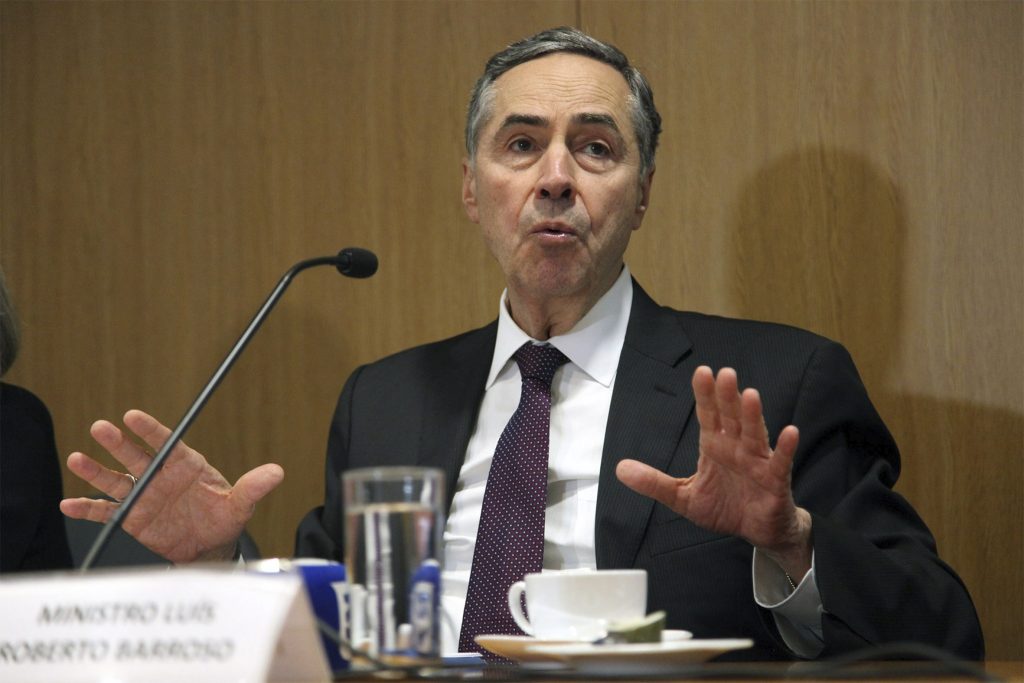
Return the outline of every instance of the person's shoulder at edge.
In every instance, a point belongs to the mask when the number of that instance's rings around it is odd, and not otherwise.
[[[0,382],[0,468],[4,473],[0,495],[4,508],[2,516],[3,528],[0,537],[3,541],[1,571],[64,569],[72,567],[63,519],[56,506],[62,494],[63,485],[51,414],[43,401],[30,390],[5,382]]]
[[[497,322],[493,321],[484,326],[446,338],[406,348],[365,364],[359,368],[359,372],[371,371],[376,368],[398,366],[411,363],[421,363],[425,359],[433,359],[439,361],[449,360],[457,363],[464,352],[480,350],[481,345],[493,344],[497,328]]]
[[[30,409],[34,412],[49,412],[41,399],[31,391],[25,388],[6,381],[0,381],[0,399],[5,407],[9,401],[13,401],[20,407],[25,407]]]
[[[44,402],[35,394],[28,389],[6,382],[0,382],[0,418],[5,428],[0,431],[0,439],[6,433],[9,438],[15,435],[23,435],[28,426],[40,431],[45,435],[52,435],[53,425],[50,413]]]

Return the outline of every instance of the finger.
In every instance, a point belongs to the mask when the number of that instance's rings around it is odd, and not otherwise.
[[[766,458],[771,455],[767,430],[765,425],[759,393],[756,389],[748,388],[742,394],[740,398],[741,410],[741,424],[742,444],[745,451],[752,455],[758,455]]]
[[[692,385],[696,402],[696,412],[702,431],[717,432],[720,428],[718,409],[714,397],[714,376],[710,368],[706,366],[700,366],[695,371],[692,380]]]
[[[141,439],[147,443],[151,448],[160,449],[171,434],[171,430],[154,417],[141,410],[133,409],[126,412],[123,419],[126,426]]]
[[[650,466],[635,460],[626,459],[619,462],[616,468],[616,475],[619,480],[633,491],[652,498],[665,505],[675,509],[683,502],[680,496],[684,489],[679,485],[680,481]]]
[[[735,370],[729,367],[720,369],[715,382],[715,397],[720,416],[721,428],[725,433],[736,436],[741,435],[741,419],[740,396],[738,390],[738,382]]]
[[[154,452],[159,452],[165,445],[173,431],[155,418],[140,410],[133,409],[127,412],[124,417],[125,423],[133,433],[151,447]],[[199,468],[206,464],[205,459],[197,452],[192,449],[183,441],[179,439],[172,449],[167,468],[169,472],[174,463],[190,462],[189,468]],[[187,461],[182,459],[191,456],[199,456]]]
[[[127,496],[135,485],[135,481],[125,473],[112,470],[103,466],[89,456],[79,452],[75,452],[68,456],[67,465],[71,472],[91,485],[99,491],[116,500],[121,500]]]
[[[772,470],[776,475],[780,477],[784,476],[788,478],[791,474],[793,462],[797,448],[799,444],[799,431],[797,427],[789,425],[780,433],[772,458]]]
[[[117,504],[109,501],[86,498],[69,498],[61,501],[59,505],[61,512],[68,517],[75,519],[81,519],[105,524],[113,515],[117,508]]]
[[[140,477],[150,462],[151,458],[140,445],[125,436],[123,432],[113,424],[105,420],[99,420],[91,426],[90,433],[94,439],[116,459],[129,472]]]
[[[239,478],[232,490],[231,501],[239,516],[247,520],[252,514],[256,504],[282,482],[284,478],[284,471],[278,464],[264,464],[246,473]]]
[[[124,416],[125,425],[151,448],[155,451],[159,451],[167,441],[173,431],[151,415],[140,410],[134,409],[128,411]],[[191,450],[183,441],[179,441],[174,448],[174,452],[186,452]]]

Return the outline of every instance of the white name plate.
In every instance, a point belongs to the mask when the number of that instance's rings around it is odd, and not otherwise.
[[[0,681],[15,683],[89,683],[108,682],[173,683],[293,681],[320,682],[331,680],[301,578],[292,574],[249,574],[227,569],[194,568],[160,569],[121,571],[98,571],[92,574],[48,573],[0,580]]]

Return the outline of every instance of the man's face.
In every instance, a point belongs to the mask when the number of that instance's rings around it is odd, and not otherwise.
[[[590,305],[615,282],[632,231],[639,228],[647,205],[652,171],[640,176],[641,161],[628,106],[629,90],[624,78],[610,66],[580,55],[556,53],[514,67],[494,81],[495,95],[488,120],[479,133],[476,158],[464,164],[463,201],[469,218],[480,225],[486,242],[504,272],[512,301],[548,302],[563,297],[582,297]]]

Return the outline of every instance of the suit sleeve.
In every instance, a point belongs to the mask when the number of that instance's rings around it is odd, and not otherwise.
[[[978,617],[964,584],[950,567],[939,559],[932,534],[907,501],[892,489],[899,473],[899,455],[892,437],[872,405],[850,357],[839,344],[830,343],[817,349],[807,365],[791,420],[801,431],[801,445],[794,465],[793,486],[796,503],[812,512],[812,540],[815,552],[817,581],[822,601],[823,657],[875,644],[912,641],[932,644],[968,659],[984,659],[984,646]]]

